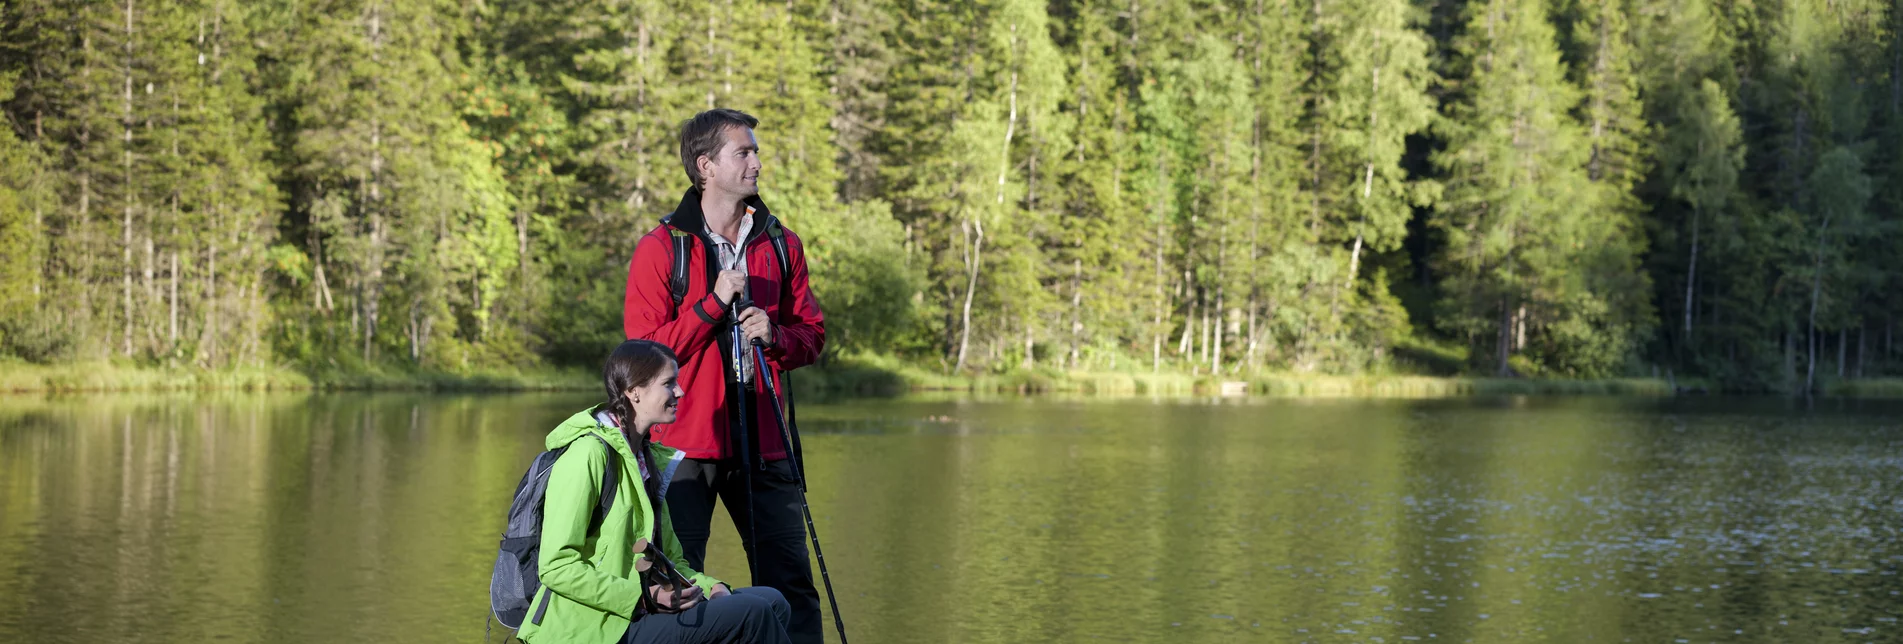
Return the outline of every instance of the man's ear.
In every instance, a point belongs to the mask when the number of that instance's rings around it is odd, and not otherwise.
[[[701,178],[701,185],[695,187],[703,189],[711,174],[711,166],[713,162],[712,158],[707,155],[702,155],[696,158],[696,166]]]

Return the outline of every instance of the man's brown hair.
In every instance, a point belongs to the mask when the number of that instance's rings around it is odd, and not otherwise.
[[[738,110],[718,108],[700,112],[680,125],[680,153],[686,174],[696,189],[703,187],[700,173],[697,167],[697,159],[702,156],[715,157],[724,143],[723,132],[730,127],[755,128],[759,119]]]

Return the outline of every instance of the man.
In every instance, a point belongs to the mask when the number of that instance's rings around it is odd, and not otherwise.
[[[628,339],[650,339],[666,344],[681,357],[679,383],[686,392],[674,423],[653,428],[652,438],[686,456],[674,469],[665,493],[673,527],[691,567],[702,571],[715,499],[723,501],[748,553],[752,584],[779,589],[794,609],[789,631],[795,642],[820,642],[823,638],[818,596],[810,567],[796,478],[762,379],[773,378],[779,391],[785,391],[779,372],[813,363],[824,345],[823,316],[808,287],[807,266],[799,238],[781,226],[756,194],[761,165],[752,116],[731,109],[715,109],[698,114],[681,125],[681,158],[691,185],[673,212],[639,242],[631,262],[624,306],[624,329]],[[751,352],[754,340],[762,345],[771,373],[758,374]],[[735,333],[746,347],[735,355]]]

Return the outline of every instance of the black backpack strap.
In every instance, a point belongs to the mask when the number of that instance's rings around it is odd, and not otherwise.
[[[776,217],[768,215],[765,232],[776,253],[781,279],[783,283],[790,279],[790,256],[785,236],[784,229]]]
[[[614,501],[618,491],[619,465],[618,454],[605,439],[598,435],[591,434],[602,444],[607,456],[607,465],[604,471],[601,490],[598,495],[599,499],[598,505],[591,517],[590,533],[599,533],[606,516]]]
[[[676,310],[682,305],[689,283],[689,265],[691,254],[692,233],[671,226],[671,214],[662,218],[661,222],[670,233],[671,270],[668,284],[669,292]]]
[[[790,254],[783,227],[777,218],[769,215],[766,224],[765,232],[776,253],[783,289],[790,289]],[[792,395],[789,372],[781,371],[782,389],[785,393],[789,421],[794,427],[787,428],[794,444],[786,447],[793,451],[795,462],[800,465],[801,470],[798,474],[803,486],[804,476],[804,459],[797,427],[796,418],[793,414]]]
[[[679,230],[672,230],[673,252],[672,271],[669,284],[669,288],[676,310],[682,304],[686,292],[689,286],[689,266],[691,255],[692,235]]]

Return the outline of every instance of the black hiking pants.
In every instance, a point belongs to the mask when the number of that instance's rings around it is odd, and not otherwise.
[[[702,572],[716,498],[726,507],[755,571],[751,584],[778,589],[791,608],[791,619],[787,631],[795,644],[818,644],[824,641],[820,604],[810,564],[798,489],[790,460],[769,461],[752,473],[752,517],[756,524],[753,536],[760,544],[749,543],[747,479],[737,460],[705,460],[688,458],[677,467],[665,495],[673,528],[689,566]]]

